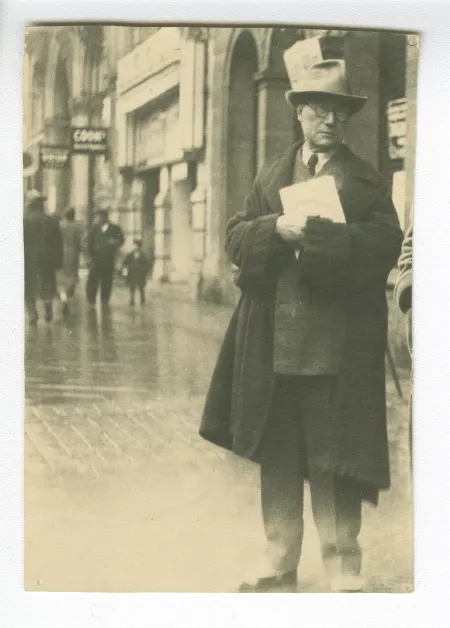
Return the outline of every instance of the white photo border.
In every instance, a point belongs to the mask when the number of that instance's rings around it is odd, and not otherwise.
[[[450,60],[449,47],[450,6],[447,2],[306,0],[301,2],[256,0],[236,1],[113,2],[103,1],[86,2],[37,0],[33,2],[4,2],[0,4],[0,142],[2,179],[0,189],[3,222],[1,232],[0,377],[4,400],[0,426],[0,625],[9,628],[74,628],[140,626],[184,628],[246,626],[323,626],[336,628],[357,625],[369,628],[444,626],[448,621],[448,586],[450,507],[447,461],[450,457],[450,362],[449,287],[450,247],[447,242],[450,232],[450,123]],[[370,594],[356,596],[309,594],[293,596],[248,596],[203,594],[131,594],[25,593],[23,589],[23,419],[24,397],[23,354],[24,350],[22,242],[22,69],[25,25],[35,21],[207,22],[269,24],[274,23],[376,29],[394,29],[419,33],[421,37],[419,68],[414,249],[414,329],[415,373],[414,426],[415,542],[415,592],[410,594]]]

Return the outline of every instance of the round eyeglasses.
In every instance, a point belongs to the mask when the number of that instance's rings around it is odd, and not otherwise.
[[[331,111],[333,112],[336,118],[340,122],[345,122],[350,116],[350,112],[348,107],[338,105],[328,104],[330,105],[320,104],[314,104],[308,103],[308,106],[315,112],[318,117],[322,118],[326,118]]]

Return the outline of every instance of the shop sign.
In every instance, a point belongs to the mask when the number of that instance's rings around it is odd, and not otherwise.
[[[69,162],[69,157],[70,153],[69,149],[64,147],[48,146],[41,146],[40,151],[40,160],[43,167],[50,168],[54,168],[58,169],[67,167]]]
[[[405,158],[406,138],[406,123],[407,107],[406,98],[389,101],[387,105],[388,133],[388,139],[389,157],[394,160]]]
[[[92,127],[73,127],[71,130],[71,137],[72,153],[92,154],[105,154],[107,150],[107,142],[108,132],[106,128]]]

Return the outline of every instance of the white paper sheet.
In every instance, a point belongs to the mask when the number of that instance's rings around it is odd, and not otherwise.
[[[323,218],[327,218],[337,223],[345,223],[345,216],[340,201],[334,179],[334,177],[328,175],[315,178],[309,181],[295,184],[281,189],[280,194],[285,215],[294,213],[305,218],[312,216],[319,216]]]

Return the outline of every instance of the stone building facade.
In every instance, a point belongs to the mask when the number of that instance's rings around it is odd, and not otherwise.
[[[257,171],[264,163],[301,137],[301,129],[284,97],[289,85],[283,54],[298,41],[310,42],[301,61],[305,67],[314,60],[311,50],[320,51],[321,58],[344,57],[353,91],[369,98],[366,107],[351,120],[346,140],[353,150],[370,161],[392,183],[394,197],[402,223],[406,225],[412,213],[418,42],[414,35],[368,31],[316,30],[296,28],[162,26],[64,26],[33,27],[26,31],[27,60],[25,82],[25,149],[39,151],[39,145],[67,146],[69,127],[88,125],[108,128],[109,151],[106,156],[72,155],[64,168],[47,168],[42,165],[26,184],[39,186],[48,194],[49,211],[58,211],[70,203],[75,207],[78,217],[89,224],[94,207],[108,206],[126,234],[126,251],[135,235],[143,235],[145,248],[155,250],[154,282],[176,283],[194,298],[231,303],[238,297],[224,248],[226,220],[242,207]],[[394,312],[392,326],[400,332],[401,323]]]

